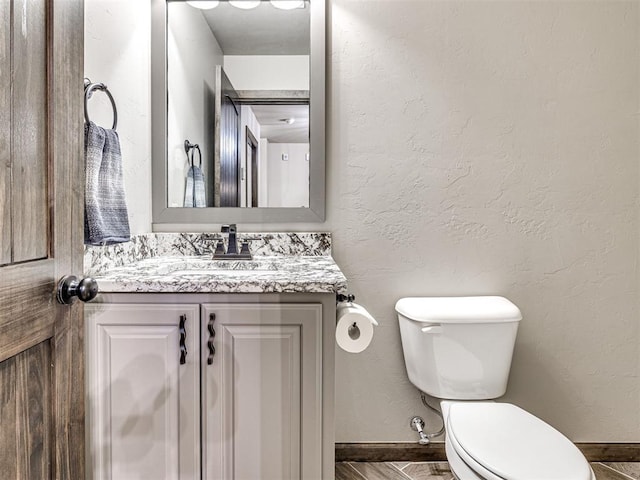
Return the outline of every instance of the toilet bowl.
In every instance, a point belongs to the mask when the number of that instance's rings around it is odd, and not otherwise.
[[[583,455],[571,441],[545,422],[515,405],[490,401],[503,395],[506,388],[518,323],[522,317],[518,308],[504,297],[415,297],[401,299],[396,304],[407,371],[410,381],[423,392],[440,399],[446,432],[445,451],[452,471],[458,480],[595,480],[595,475]]]
[[[441,404],[446,424],[445,450],[452,470],[459,480],[595,480],[594,474],[587,461],[574,444],[554,428],[519,407],[508,403],[486,402],[470,402],[442,401]]]

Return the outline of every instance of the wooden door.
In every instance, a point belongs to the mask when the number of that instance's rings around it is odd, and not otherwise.
[[[322,473],[322,306],[318,304],[207,304],[202,307],[202,334],[203,448],[204,478],[211,480],[321,480]]]
[[[81,305],[63,306],[54,301],[57,279],[65,275],[82,273],[83,224],[82,96],[83,2],[75,0],[2,0],[0,5],[0,475],[3,480],[84,479],[84,400],[82,310]]]
[[[199,353],[200,319],[199,304],[108,304],[94,303],[86,307],[88,402],[89,473],[92,480],[132,480],[136,479],[171,480],[192,480],[200,477],[200,357]]]
[[[215,123],[215,175],[215,190],[214,194],[216,207],[240,207],[240,157],[239,153],[240,129],[239,105],[234,101],[239,97],[237,93],[221,66],[217,66],[216,73],[216,95],[215,102],[216,106]]]

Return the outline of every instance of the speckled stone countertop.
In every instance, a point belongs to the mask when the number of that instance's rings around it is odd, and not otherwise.
[[[331,234],[297,234],[244,234],[246,238],[252,238],[253,260],[211,260],[211,242],[218,236],[207,234],[152,234],[137,236],[130,243],[104,247],[87,247],[85,254],[85,273],[94,277],[98,282],[100,291],[106,293],[322,293],[346,293],[346,279],[331,256]]]

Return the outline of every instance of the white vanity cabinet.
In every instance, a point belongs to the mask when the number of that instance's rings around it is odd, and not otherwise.
[[[321,456],[322,446],[322,305],[317,304],[207,304],[202,306],[203,326],[202,342],[203,388],[203,449],[206,480],[245,480],[256,479],[273,480],[320,479],[322,472]]]
[[[322,480],[334,478],[333,378],[335,311],[335,294],[102,294],[101,303],[86,305],[87,335],[88,427],[89,479],[269,480]],[[185,363],[180,363],[182,346],[186,347]]]
[[[93,303],[85,307],[86,331],[87,385],[87,477],[96,480],[129,480],[192,479],[199,478],[200,462],[199,408],[200,404],[199,306],[192,304],[105,304]]]

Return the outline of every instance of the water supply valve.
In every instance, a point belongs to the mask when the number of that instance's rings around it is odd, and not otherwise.
[[[413,430],[417,431],[420,437],[418,443],[422,445],[427,445],[431,442],[428,436],[424,431],[425,423],[423,419],[418,416],[414,416],[410,422],[410,426]]]

